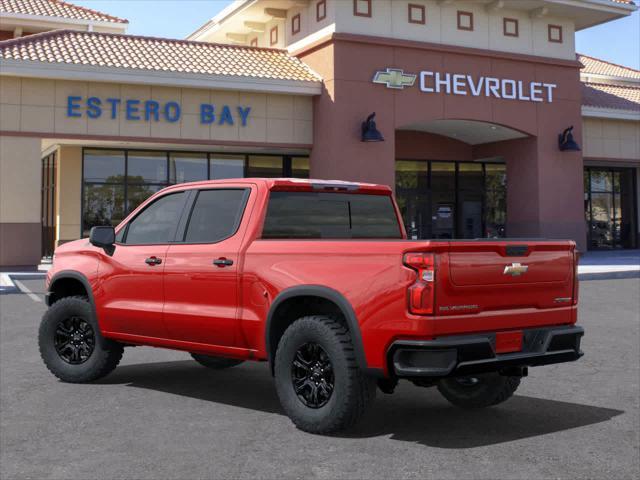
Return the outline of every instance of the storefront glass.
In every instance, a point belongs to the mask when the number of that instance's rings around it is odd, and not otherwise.
[[[179,152],[132,150],[92,149],[83,149],[82,236],[87,237],[91,227],[97,225],[116,225],[129,213],[155,192],[171,184],[210,179],[240,178],[249,176],[260,177],[288,177],[309,178],[309,161],[307,157],[294,157],[274,155],[252,155],[224,154],[200,152]]]
[[[459,238],[504,237],[506,218],[506,170],[504,164],[497,164],[466,162],[450,162],[397,160],[396,165],[396,194],[409,237],[419,239],[438,238],[442,239]]]
[[[584,172],[585,200],[585,219],[587,223],[589,249],[612,249],[637,248],[636,227],[636,221],[637,217],[635,191],[635,170],[630,168],[611,168],[587,167]]]

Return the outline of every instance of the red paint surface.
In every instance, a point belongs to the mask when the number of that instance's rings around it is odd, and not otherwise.
[[[266,359],[265,325],[270,306],[280,292],[291,287],[306,285],[326,286],[340,293],[353,307],[361,333],[368,367],[386,369],[386,350],[395,339],[429,339],[447,335],[478,332],[496,332],[547,325],[574,324],[577,317],[577,305],[555,302],[558,297],[572,297],[574,288],[574,243],[570,241],[547,242],[525,241],[416,241],[404,240],[260,240],[269,189],[311,189],[305,183],[254,179],[203,182],[171,187],[160,192],[139,207],[170,191],[221,186],[250,186],[251,192],[239,229],[234,236],[217,244],[132,246],[117,245],[113,257],[90,245],[86,239],[68,243],[58,248],[54,265],[47,279],[64,269],[83,273],[91,283],[100,327],[105,336],[135,344],[148,345],[243,358]],[[435,303],[433,315],[413,315],[408,312],[407,291],[416,282],[417,272],[403,264],[403,256],[409,252],[433,253],[435,261]],[[527,274],[519,277],[504,276],[504,266],[517,262],[530,266]],[[506,244],[525,244],[529,247],[522,257],[506,257]],[[391,195],[390,188],[364,184],[357,193]],[[211,264],[218,257],[233,259],[233,266],[221,269]],[[144,259],[153,255],[163,259],[162,265],[146,266]],[[137,209],[121,224],[120,228],[135,214]]]

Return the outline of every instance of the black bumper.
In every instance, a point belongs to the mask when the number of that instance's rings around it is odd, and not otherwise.
[[[563,326],[532,329],[523,329],[523,350],[513,353],[495,354],[495,333],[443,337],[438,339],[426,341],[401,340],[393,343],[389,350],[390,369],[398,377],[404,378],[419,377],[445,377],[498,371],[512,367],[525,367],[551,364],[578,360],[583,354],[580,348],[581,337],[585,334],[583,328],[576,326]]]

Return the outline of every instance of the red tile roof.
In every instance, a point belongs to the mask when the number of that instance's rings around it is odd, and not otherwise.
[[[139,36],[66,30],[56,30],[0,42],[0,60],[21,60],[41,62],[52,64],[72,64],[168,72],[237,76],[299,81],[320,82],[320,78],[303,63],[283,50],[227,45]]]
[[[128,20],[120,18],[87,8],[75,5],[59,0],[0,0],[0,12],[18,14],[43,16],[65,18],[77,20],[98,21],[118,23],[128,23]]]
[[[595,74],[616,77],[620,77],[634,79],[640,79],[640,71],[629,67],[619,65],[582,54],[578,54],[577,59],[585,66],[581,71],[582,74]]]
[[[583,83],[583,99],[582,104],[586,106],[602,108],[626,110],[640,112],[640,87],[613,85],[594,83]]]

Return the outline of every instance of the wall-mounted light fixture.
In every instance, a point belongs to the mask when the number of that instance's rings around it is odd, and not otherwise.
[[[380,142],[385,140],[382,135],[377,129],[376,124],[374,119],[376,114],[373,111],[362,124],[361,131],[361,142]]]
[[[559,136],[558,142],[560,151],[581,151],[580,146],[575,142],[573,138],[572,131],[574,127],[572,125],[566,129]]]

